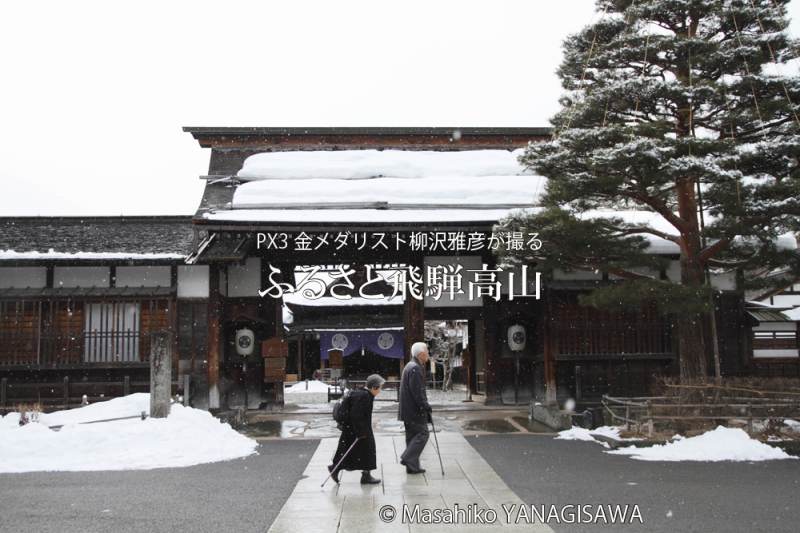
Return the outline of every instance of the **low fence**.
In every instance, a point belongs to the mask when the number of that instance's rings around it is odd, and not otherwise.
[[[38,403],[44,411],[48,411],[80,407],[85,395],[88,402],[92,403],[126,395],[137,392],[150,392],[150,381],[132,380],[130,376],[122,376],[118,379],[110,379],[99,381],[86,381],[66,376],[57,381],[46,381],[24,382],[11,381],[5,377],[0,379],[0,414],[16,410],[16,405]],[[176,394],[187,386],[188,380],[179,381],[172,381],[172,394]]]
[[[607,417],[615,424],[625,425],[629,430],[650,436],[661,431],[677,432],[706,428],[717,425],[739,425],[751,434],[764,431],[769,424],[786,419],[800,419],[800,391],[776,391],[709,385],[667,385],[675,394],[644,397],[615,397],[607,395],[602,396],[602,404]]]

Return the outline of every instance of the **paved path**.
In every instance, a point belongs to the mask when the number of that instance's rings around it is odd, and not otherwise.
[[[445,470],[444,479],[441,474],[432,436],[422,456],[422,464],[428,471],[423,475],[407,475],[397,456],[405,449],[404,437],[400,436],[376,436],[378,469],[372,473],[383,480],[380,485],[360,485],[360,472],[343,472],[340,486],[329,480],[324,489],[320,487],[337,445],[337,439],[322,439],[304,473],[305,478],[298,482],[270,529],[270,533],[295,533],[300,525],[304,533],[329,533],[361,531],[416,532],[436,533],[442,531],[458,531],[462,533],[499,531],[508,527],[501,505],[522,504],[520,500],[459,432],[440,432],[438,436]],[[404,504],[412,512],[416,504],[420,509],[467,510],[472,503],[475,509],[494,509],[497,513],[497,520],[493,525],[405,523],[401,515]],[[549,527],[538,525],[514,526],[511,529],[530,531],[552,531]],[[396,513],[394,520],[387,524],[378,514],[388,511],[385,506],[392,506]]]

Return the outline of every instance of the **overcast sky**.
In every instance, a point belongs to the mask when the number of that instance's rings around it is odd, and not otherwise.
[[[208,155],[181,126],[545,126],[556,109],[560,86],[554,72],[560,61],[562,39],[596,19],[593,0],[379,1],[148,1],[126,2],[63,0],[48,2],[1,2],[0,16],[0,216],[47,215],[192,214],[203,190],[198,176],[207,172]],[[792,34],[800,35],[800,0],[791,1]]]

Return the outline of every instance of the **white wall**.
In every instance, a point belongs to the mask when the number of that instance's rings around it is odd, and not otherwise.
[[[179,298],[208,298],[209,294],[209,265],[178,265],[178,291],[177,293]]]
[[[171,283],[171,277],[170,273],[171,267],[167,266],[118,266],[116,269],[116,281],[115,283],[117,287],[169,287]]]
[[[110,271],[110,267],[100,266],[76,266],[62,267],[56,266],[54,269],[53,286],[56,288],[63,287],[109,287]]]
[[[775,294],[772,298],[774,305],[782,307],[791,307],[800,306],[800,295],[793,295]]]
[[[258,297],[258,292],[261,288],[261,257],[248,257],[243,265],[233,265],[228,267],[227,289],[229,297]]]
[[[0,267],[0,288],[43,288],[46,284],[46,267]]]

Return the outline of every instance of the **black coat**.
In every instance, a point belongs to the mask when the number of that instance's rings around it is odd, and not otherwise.
[[[399,396],[398,419],[407,422],[421,424],[427,424],[427,412],[431,409],[427,399],[425,383],[425,371],[423,367],[415,357],[403,369],[400,386]]]
[[[340,467],[341,470],[372,470],[376,468],[376,447],[372,427],[372,414],[374,397],[367,389],[359,388],[350,392],[349,403],[349,416],[341,434],[336,452],[332,462],[335,466],[357,438],[362,437],[345,459]]]

